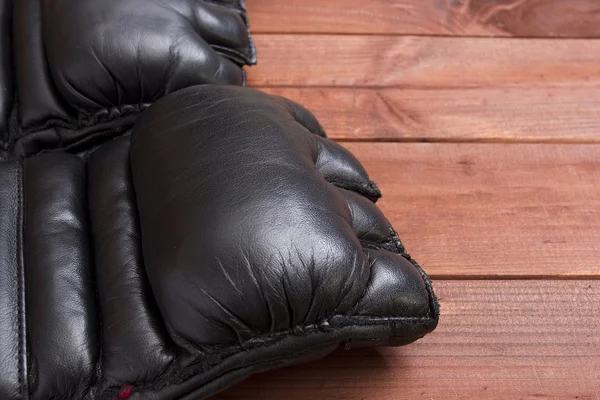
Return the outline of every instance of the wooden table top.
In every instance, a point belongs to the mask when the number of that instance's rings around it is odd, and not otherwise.
[[[339,350],[323,360],[257,375],[216,397],[220,400],[233,399],[266,400],[335,399],[358,400],[511,398],[516,399],[600,399],[600,131],[600,0],[247,0],[260,65],[249,69],[248,85],[289,97],[313,110],[329,134],[357,155],[385,195],[379,204],[409,250],[431,276],[441,304],[439,329],[417,343],[401,348]]]

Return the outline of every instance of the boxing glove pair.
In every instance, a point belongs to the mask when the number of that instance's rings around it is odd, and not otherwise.
[[[439,312],[430,282],[418,264],[406,252],[394,230],[375,204],[381,193],[354,156],[328,138],[310,111],[286,99],[226,83],[243,84],[241,65],[255,60],[242,4],[238,2],[177,1],[120,1],[113,10],[91,1],[20,1],[51,15],[48,24],[72,12],[83,20],[57,29],[81,29],[72,46],[57,32],[65,47],[57,46],[57,58],[67,54],[64,64],[52,62],[52,35],[44,36],[44,70],[29,79],[30,94],[17,78],[5,133],[3,160],[0,164],[0,399],[195,399],[208,397],[256,372],[319,358],[340,346],[404,345],[435,329]],[[88,39],[97,44],[123,39],[123,48],[106,58],[80,45]],[[192,34],[206,41],[205,56],[187,47]],[[173,53],[180,62],[166,76],[156,72]],[[193,14],[202,27],[170,35],[188,23]],[[128,28],[125,19],[135,25],[137,15],[145,32]],[[220,43],[218,22],[229,27]],[[95,14],[76,14],[87,5]],[[210,70],[213,62],[231,65]],[[48,85],[33,91],[35,80]],[[25,51],[20,43],[11,55]],[[100,71],[113,78],[102,81]],[[127,33],[144,40],[126,39]],[[125,73],[137,68],[138,75]]]

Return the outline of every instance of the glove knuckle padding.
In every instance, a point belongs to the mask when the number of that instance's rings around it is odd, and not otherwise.
[[[23,131],[13,136],[17,154],[31,154],[50,147],[64,147],[84,140],[91,135],[82,128],[98,126],[94,133],[108,135],[105,131],[116,128],[108,122],[138,114],[150,104],[166,94],[184,87],[208,83],[242,85],[246,76],[240,66],[255,63],[255,50],[249,35],[247,19],[243,1],[203,0],[18,0],[12,6],[13,48],[18,99],[18,127]],[[0,116],[5,122],[9,111],[3,110],[4,98],[0,98]],[[6,26],[0,17],[0,29],[7,30]]]
[[[318,157],[317,137],[296,128],[301,127],[264,94],[237,99],[235,90],[214,88],[209,91],[183,91],[170,101],[149,111],[136,126],[132,140],[132,166],[136,189],[153,191],[152,195],[138,198],[144,243],[153,249],[151,258],[145,257],[147,270],[162,312],[169,324],[180,336],[193,343],[207,345],[244,342],[254,337],[318,321],[328,316],[348,312],[368,278],[368,261],[348,223],[350,216],[343,198],[316,170],[315,162]],[[154,229],[169,221],[173,231],[166,237]],[[201,107],[194,107],[200,98],[207,99]],[[353,266],[346,271],[339,271],[339,265]],[[168,138],[172,135],[177,136],[177,146]],[[173,291],[183,284],[187,290]],[[195,210],[191,213],[181,214],[181,210]]]
[[[367,197],[377,197],[378,193],[357,160],[340,147],[310,133],[277,101],[264,94],[246,89],[208,87],[183,90],[153,106],[137,124],[132,137],[132,167],[140,216],[146,270],[163,318],[179,345],[208,349],[218,346],[233,346],[250,351],[257,346],[312,333],[323,333],[323,342],[366,338],[401,343],[417,339],[435,326],[437,311],[428,281],[418,266],[410,260],[389,224]],[[352,196],[344,196],[344,189],[357,188]]]
[[[86,158],[58,151],[0,163],[0,399],[21,399],[26,392],[33,399],[62,398],[119,398],[122,386],[130,385],[129,399],[192,399],[207,397],[254,372],[321,357],[345,342],[355,345],[398,345],[412,342],[435,328],[438,316],[437,304],[426,275],[406,253],[392,227],[374,203],[380,193],[356,158],[342,147],[327,140],[313,116],[301,107],[253,90],[231,86],[202,86],[180,90],[155,103],[145,112],[132,131],[95,149]]]

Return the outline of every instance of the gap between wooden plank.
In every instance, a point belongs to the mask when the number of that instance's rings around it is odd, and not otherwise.
[[[440,324],[436,331],[415,343],[401,348],[391,348],[339,350],[322,360],[258,375],[220,395],[216,399],[276,400],[333,399],[360,400],[364,399],[395,400],[420,398],[433,399],[459,398],[464,399],[509,398],[596,399],[600,391],[600,281],[433,281],[441,306]]]
[[[600,143],[600,85],[582,85],[567,87],[519,87],[464,89],[426,90],[380,88],[375,89],[317,88],[258,88],[268,93],[288,97],[312,110],[331,138],[344,141],[419,142],[438,142],[451,143],[470,142],[495,143],[499,142],[554,143]]]
[[[600,6],[596,0],[472,0],[460,1],[438,0],[329,0],[325,2],[318,0],[291,1],[287,0],[252,0],[247,3],[253,32],[303,33],[382,34],[476,36],[557,37],[600,37]]]
[[[496,143],[503,144],[559,144],[600,144],[600,138],[579,139],[573,138],[543,138],[539,139],[531,138],[509,138],[503,137],[477,138],[448,138],[431,136],[433,137],[397,138],[341,138],[334,140],[341,143],[471,143],[492,144]]]
[[[566,39],[570,41],[578,41],[595,40],[600,39],[600,36],[586,37],[530,37],[526,36],[522,37],[509,36],[505,35],[465,35],[443,34],[421,34],[415,33],[397,34],[393,33],[359,32],[331,32],[323,31],[301,32],[296,32],[274,31],[270,32],[257,31],[252,34],[263,36],[275,35],[298,36],[308,37],[313,36],[361,36],[366,37],[370,36],[377,37],[388,37],[392,38],[405,37],[440,38],[454,38],[488,40],[493,40],[498,39],[519,41],[517,40],[559,40]]]
[[[342,143],[360,159],[382,191],[384,197],[378,204],[398,232],[408,250],[432,277],[461,279],[506,278],[598,278],[600,274],[600,145],[509,144],[355,143]]]
[[[248,69],[248,86],[322,86],[367,87],[411,86],[422,88],[504,87],[508,85],[530,86],[583,84],[600,82],[600,40],[559,40],[528,39],[515,40],[500,38],[491,39],[479,38],[406,37],[312,35],[255,35],[259,60],[258,65]]]

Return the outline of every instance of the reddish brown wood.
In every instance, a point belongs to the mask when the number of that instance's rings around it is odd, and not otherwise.
[[[327,0],[252,0],[247,3],[254,32],[298,33],[338,33],[482,36],[570,37],[600,37],[600,3],[595,0]]]
[[[434,285],[440,299],[442,315],[438,329],[417,343],[401,348],[341,350],[322,360],[256,376],[221,395],[216,399],[277,400],[334,400],[464,399],[597,399],[600,393],[600,282],[569,281],[437,281]]]
[[[267,92],[284,96],[303,104],[313,111],[332,138],[350,140],[415,141],[425,139],[431,141],[501,141],[587,142],[600,143],[600,86],[581,85],[564,87],[454,89],[438,90],[323,88],[264,88]]]
[[[396,228],[409,251],[433,277],[463,278],[468,277],[600,277],[600,145],[503,144],[355,143],[344,143],[361,160],[384,195],[380,207]]]
[[[587,84],[600,81],[600,40],[572,40],[566,39],[546,40],[536,39],[415,37],[326,35],[254,35],[258,49],[259,65],[249,69],[249,86],[315,86],[384,87],[395,86],[417,88],[457,88],[494,87],[512,85],[554,85]]]
[[[443,308],[439,330],[415,344],[403,348],[365,349],[337,352],[322,361],[259,375],[221,395],[217,399],[359,400],[436,399],[600,399],[600,281],[600,220],[600,40],[546,39],[552,37],[600,37],[600,2],[591,0],[249,0],[248,5],[259,56],[259,65],[249,70],[249,84],[297,100],[313,110],[333,138],[340,139],[363,162],[385,195],[379,204],[398,231],[408,249],[432,277],[453,279],[434,283]],[[538,37],[542,39],[492,38],[488,36]],[[512,280],[475,281],[474,277]],[[376,143],[372,141],[411,142],[405,143]],[[545,280],[566,278],[587,280]]]

